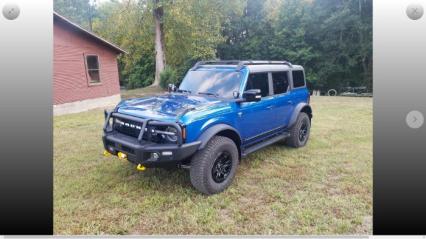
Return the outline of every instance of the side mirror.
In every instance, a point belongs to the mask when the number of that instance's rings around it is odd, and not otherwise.
[[[169,84],[168,87],[168,92],[170,93],[171,92],[175,92],[177,88],[176,87],[174,84]]]
[[[244,101],[242,102],[256,102],[260,101],[262,96],[261,94],[261,90],[259,89],[251,89],[243,92],[243,97]]]

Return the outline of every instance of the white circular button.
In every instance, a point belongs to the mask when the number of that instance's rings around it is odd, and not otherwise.
[[[406,120],[406,122],[409,127],[413,129],[418,129],[423,126],[424,122],[424,117],[422,113],[418,111],[412,111],[407,115]]]
[[[18,5],[14,3],[8,3],[4,5],[3,8],[2,12],[4,17],[9,20],[13,20],[17,18],[18,17],[20,13],[20,9]]]
[[[409,18],[413,20],[417,20],[421,18],[423,16],[424,12],[423,6],[422,5],[417,3],[413,3],[408,6],[406,10],[406,13]]]

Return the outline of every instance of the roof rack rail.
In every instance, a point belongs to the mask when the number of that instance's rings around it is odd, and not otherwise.
[[[247,65],[287,65],[290,67],[294,66],[289,62],[287,61],[256,61],[248,60],[250,61],[232,60],[214,60],[210,61],[198,61],[191,69],[191,70],[195,70],[198,68],[202,65],[237,65],[237,66],[236,70],[240,70],[242,68]]]
[[[211,60],[209,61],[198,61],[192,68],[192,70],[194,70],[198,68],[199,66],[204,65],[237,65],[241,62],[238,60]]]
[[[286,61],[241,61],[239,65],[238,66],[238,70],[242,68],[243,66],[248,65],[286,65],[290,67],[294,67],[293,66],[290,62]]]

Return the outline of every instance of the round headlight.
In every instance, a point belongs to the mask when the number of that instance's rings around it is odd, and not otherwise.
[[[166,136],[167,140],[173,143],[177,142],[178,138],[178,132],[176,128],[172,127],[167,127],[166,132],[168,132],[168,134]]]

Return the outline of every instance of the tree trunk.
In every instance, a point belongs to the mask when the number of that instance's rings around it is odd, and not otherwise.
[[[152,85],[153,86],[158,86],[160,83],[160,73],[164,70],[165,66],[165,60],[164,43],[164,39],[163,24],[162,20],[164,12],[163,11],[163,7],[159,5],[159,0],[154,0],[155,5],[154,8],[153,12],[155,25],[155,50],[156,54],[155,61],[156,64],[155,79]]]
[[[94,2],[89,2],[89,10],[88,8],[89,12],[88,17],[89,26],[88,26],[90,31],[93,32],[93,18],[94,10],[96,2],[96,0],[92,1]]]

